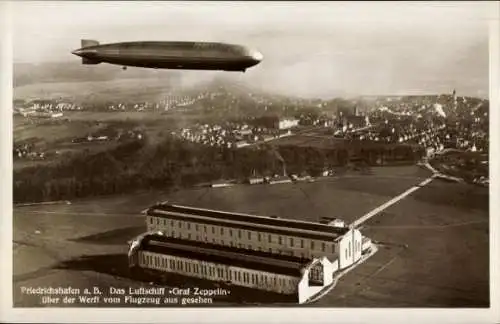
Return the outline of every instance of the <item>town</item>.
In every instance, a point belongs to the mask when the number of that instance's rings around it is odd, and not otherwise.
[[[156,115],[175,120],[200,112],[199,116],[169,129],[169,136],[185,142],[221,150],[271,151],[280,163],[283,159],[290,171],[265,168],[247,170],[243,178],[247,181],[260,182],[272,178],[280,182],[312,177],[311,170],[294,166],[295,156],[288,151],[299,152],[307,148],[319,149],[331,157],[323,161],[316,175],[333,174],[333,169],[348,162],[362,162],[369,165],[382,165],[405,160],[414,162],[454,149],[479,154],[482,172],[475,172],[470,181],[475,183],[487,181],[488,124],[488,100],[458,96],[454,90],[449,94],[426,96],[392,96],[384,97],[324,100],[304,100],[244,91],[234,87],[217,84],[186,92],[182,95],[171,95],[157,102],[117,102],[99,106],[87,103],[72,103],[64,99],[54,100],[41,99],[29,101],[16,100],[14,114],[36,127],[76,123],[80,121],[71,116],[83,113],[99,113],[108,116],[130,112]],[[87,129],[86,133],[66,139],[52,145],[29,138],[14,143],[14,159],[42,160],[55,159],[69,149],[77,151],[109,143],[113,147],[122,143],[136,140],[147,141],[150,132],[136,123],[108,122],[103,118]],[[457,166],[438,163],[442,171],[456,170]],[[216,186],[227,183],[228,179],[212,179]],[[228,182],[240,181],[244,179],[232,179]],[[345,147],[347,156],[343,157]],[[80,149],[76,145],[85,145]],[[383,153],[390,149],[391,153]]]

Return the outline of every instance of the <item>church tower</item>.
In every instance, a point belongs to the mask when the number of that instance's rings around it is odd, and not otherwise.
[[[453,102],[453,107],[455,111],[457,108],[457,101],[456,90],[454,89],[452,94]]]

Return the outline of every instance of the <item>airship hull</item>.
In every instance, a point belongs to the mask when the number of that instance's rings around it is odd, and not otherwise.
[[[132,42],[101,45],[83,46],[85,41],[82,41],[82,48],[73,52],[74,55],[82,56],[82,64],[93,64],[106,63],[127,66],[162,69],[218,70],[229,71],[244,71],[248,68],[257,64],[262,60],[262,55],[258,52],[239,45],[216,43],[174,42]]]
[[[165,57],[154,59],[149,57],[146,62],[144,59],[131,56],[122,56],[124,57],[110,59],[108,58],[102,58],[91,60],[83,64],[93,64],[106,63],[125,66],[148,68],[165,69],[178,69],[201,70],[214,70],[237,71],[244,71],[249,67],[246,62],[222,60],[218,60],[203,58],[195,59],[175,58],[177,57],[163,58]]]

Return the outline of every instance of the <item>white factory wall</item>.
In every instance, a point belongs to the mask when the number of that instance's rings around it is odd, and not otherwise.
[[[174,273],[207,280],[230,282],[235,285],[286,294],[297,294],[298,284],[301,278],[251,269],[190,259],[188,258],[174,256],[146,251],[139,251],[137,256],[140,267],[160,271]]]
[[[359,230],[352,229],[344,235],[340,241],[338,246],[339,264],[339,268],[342,269],[350,266],[356,262],[361,258],[362,246],[362,236]]]
[[[362,245],[362,241],[363,237],[360,231],[355,229],[353,229],[354,233],[354,238],[355,242],[354,249],[354,259],[353,261],[354,263],[361,259],[362,255],[362,250],[363,252]]]
[[[337,258],[335,242],[314,240],[304,238],[296,236],[288,236],[258,231],[244,230],[227,226],[206,225],[201,223],[195,223],[188,221],[171,220],[165,217],[158,217],[148,216],[147,220],[148,226],[148,231],[161,231],[167,236],[171,237],[210,243],[259,251],[265,251],[273,253],[291,255],[308,258],[326,256],[333,260]]]
[[[297,236],[288,236],[254,230],[255,231],[246,230],[230,227],[230,225],[223,226],[209,225],[187,221],[183,221],[168,219],[168,216],[156,217],[147,215],[146,219],[148,231],[161,231],[165,235],[170,237],[209,243],[232,247],[242,248],[251,250],[262,251],[278,254],[292,255],[298,257],[312,258],[325,256],[331,261],[339,260],[339,268],[344,268],[351,265],[361,258],[362,246],[362,236],[359,230],[353,229],[348,232],[342,237],[335,241],[324,241],[314,240]]]
[[[338,261],[331,262],[325,257],[313,260],[304,270],[304,273],[298,285],[298,302],[301,304],[305,302],[309,299],[317,294],[326,287],[333,284],[333,275],[338,269]],[[319,262],[323,265],[323,286],[309,286],[309,274],[311,268]]]

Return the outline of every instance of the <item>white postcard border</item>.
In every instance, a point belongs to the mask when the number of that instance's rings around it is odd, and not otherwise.
[[[498,302],[500,298],[498,281],[500,222],[499,212],[500,172],[496,166],[500,155],[500,106],[499,92],[500,24],[498,18],[500,7],[498,2],[492,2],[492,9],[496,14],[490,23],[490,148],[490,290],[490,309],[419,309],[315,308],[225,308],[149,309],[141,312],[136,308],[104,309],[96,308],[67,308],[61,309],[49,308],[12,308],[13,297],[12,292],[12,110],[12,34],[9,10],[11,3],[7,1],[0,1],[0,11],[1,85],[0,89],[1,109],[1,177],[3,184],[1,195],[2,216],[1,221],[1,252],[4,257],[0,265],[1,284],[2,290],[0,296],[0,320],[11,322],[81,322],[102,321],[148,323],[152,322],[199,323],[242,323],[262,321],[266,323],[297,322],[335,322],[348,323],[371,322],[394,322],[417,323],[431,322],[442,323],[477,323],[482,322],[491,323],[500,321]],[[438,5],[435,1],[431,5]]]

